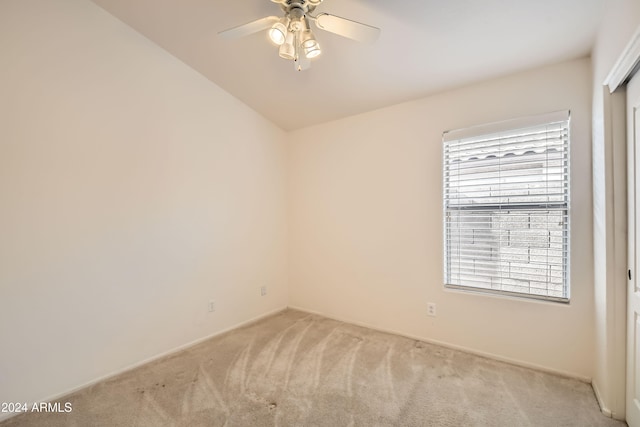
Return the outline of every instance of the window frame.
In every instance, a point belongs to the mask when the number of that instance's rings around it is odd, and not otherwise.
[[[571,167],[570,163],[571,129],[571,111],[559,111],[551,113],[499,122],[444,132],[442,138],[443,160],[443,181],[442,185],[443,193],[443,279],[445,289],[467,291],[476,293],[555,302],[570,304],[571,295],[570,267],[571,253],[570,249],[571,225]],[[471,212],[495,212],[497,217],[500,211],[510,211],[506,214],[510,216],[513,211],[532,212],[537,208],[539,213],[546,211],[547,218],[558,212],[563,216],[562,229],[562,296],[549,295],[549,288],[546,295],[527,292],[494,289],[487,286],[471,286],[460,283],[449,283],[452,275],[451,246],[451,216],[453,211],[458,213],[467,209]],[[550,125],[560,123],[566,125],[566,140],[563,144],[564,154],[562,167],[567,169],[563,173],[564,199],[560,202],[548,202],[537,205],[530,203],[507,202],[471,204],[467,207],[459,205],[454,209],[447,206],[451,199],[448,184],[448,173],[447,144],[468,139],[480,139],[497,134],[509,134],[513,135],[532,127]],[[495,263],[501,266],[508,261],[500,253]],[[501,273],[493,276],[489,274],[483,277],[502,280],[506,277]],[[494,217],[489,214],[485,216],[493,221]],[[554,264],[546,263],[551,271]],[[458,241],[457,248],[459,253],[461,245]],[[467,260],[471,260],[471,255],[467,255]],[[528,245],[529,251],[533,244]],[[472,215],[465,219],[469,221]],[[500,242],[497,247],[502,247]],[[457,272],[460,279],[461,273]]]

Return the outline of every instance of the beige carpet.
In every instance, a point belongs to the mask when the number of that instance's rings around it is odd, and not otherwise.
[[[580,382],[506,364],[402,337],[382,333],[293,310],[288,310],[249,326],[233,331],[171,356],[126,373],[61,399],[72,403],[73,411],[67,414],[28,413],[6,420],[1,426],[332,426],[624,426],[601,414],[590,385]]]

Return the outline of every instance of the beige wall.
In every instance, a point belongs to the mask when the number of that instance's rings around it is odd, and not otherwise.
[[[467,349],[584,378],[590,378],[593,372],[593,305],[591,163],[591,71],[589,59],[580,59],[470,86],[411,102],[290,133],[289,181],[290,291],[291,305],[333,317]],[[566,305],[443,290],[442,211],[442,133],[446,130],[564,109],[571,109],[571,201],[571,305]],[[427,301],[437,303],[437,318],[426,316]]]
[[[42,400],[287,305],[285,177],[286,145],[285,133],[215,85],[90,2],[82,0],[2,0],[0,10],[0,402]],[[207,314],[207,301],[213,297],[217,303],[216,313]],[[268,296],[260,298],[260,286],[268,286]]]
[[[625,140],[624,131],[618,132],[614,126],[617,106],[622,102],[622,106],[619,110],[624,108],[624,92],[611,96],[603,85],[614,64],[640,24],[640,3],[636,0],[614,0],[606,3],[608,7],[601,26],[593,52],[593,187],[594,211],[595,351],[595,361],[593,385],[604,412],[624,420],[625,404],[625,334],[626,292],[626,209]]]

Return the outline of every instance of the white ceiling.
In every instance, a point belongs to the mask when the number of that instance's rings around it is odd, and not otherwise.
[[[284,129],[291,130],[375,109],[420,97],[449,88],[542,65],[585,56],[590,53],[606,0],[410,0],[402,2],[386,0],[325,0],[314,13],[326,12],[382,28],[380,38],[373,45],[365,45],[313,28],[323,52],[307,71],[295,72],[292,62],[281,59],[264,32],[235,40],[225,40],[216,35],[219,31],[269,15],[282,15],[279,6],[268,0],[93,0],[97,4],[132,27]]]

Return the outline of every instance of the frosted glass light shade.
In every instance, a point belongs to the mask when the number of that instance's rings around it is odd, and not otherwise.
[[[287,29],[282,22],[276,22],[268,32],[269,37],[273,43],[277,45],[281,45],[285,42],[287,33]]]
[[[305,43],[304,48],[305,56],[309,59],[315,58],[321,54],[321,50],[319,44],[314,39],[312,43]]]
[[[295,59],[295,56],[294,35],[292,32],[288,32],[286,36],[285,42],[280,46],[279,51],[279,56],[284,59],[291,60]]]

